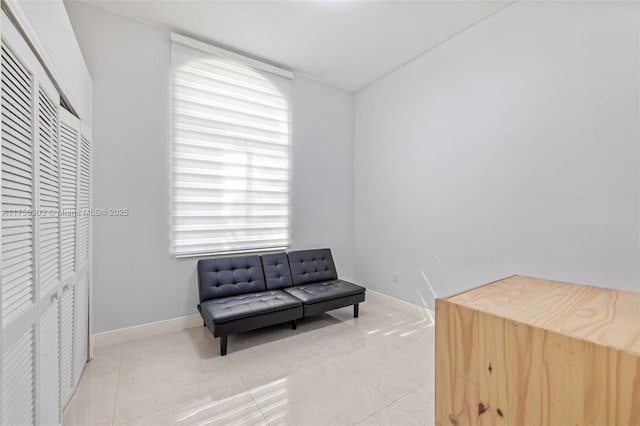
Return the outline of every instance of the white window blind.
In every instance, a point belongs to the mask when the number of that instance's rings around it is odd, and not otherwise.
[[[290,73],[184,37],[173,34],[172,39],[173,133],[172,166],[172,235],[174,256],[184,256],[213,253],[282,249],[289,246],[290,200]]]

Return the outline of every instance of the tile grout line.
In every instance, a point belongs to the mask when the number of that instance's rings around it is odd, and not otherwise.
[[[116,393],[114,403],[113,412],[113,416],[111,424],[114,426],[115,424],[116,406],[117,408],[118,395],[120,379],[121,368],[122,360],[124,349],[124,342],[121,347],[120,360],[119,358],[118,368],[118,372],[116,386]]]
[[[396,404],[397,405],[399,409],[401,409],[405,412],[412,418],[418,422],[419,424],[426,425],[423,421],[414,415],[413,413],[401,406]]]
[[[389,397],[384,393],[376,386],[365,378],[355,371],[351,371],[341,358],[345,358],[348,354],[340,354],[337,358],[329,360],[323,361],[322,365],[333,361],[340,366],[347,369],[352,374],[359,379],[371,387],[384,398],[388,400],[388,404],[384,406],[365,417],[358,420],[351,425],[355,426],[360,423],[373,416],[383,410],[387,408],[395,403],[392,398]],[[345,343],[341,346],[348,346],[349,343]]]
[[[252,399],[263,416],[268,425],[271,424],[266,417],[260,406],[255,399],[252,394],[241,375],[239,374],[238,369],[234,362],[233,363],[233,358],[229,358],[229,360],[233,366],[247,392],[248,392]],[[315,366],[320,365],[328,363],[334,360],[325,360]],[[303,333],[299,329],[295,336],[299,336]],[[321,357],[327,353],[324,354],[315,356],[312,359]],[[314,329],[309,331],[312,333],[318,330]],[[349,344],[347,343],[342,345],[345,346]],[[328,352],[329,353],[337,350],[333,350]],[[288,377],[288,375],[284,377]]]
[[[422,420],[415,416],[412,412],[398,404],[399,401],[412,394],[413,394],[426,385],[423,385],[407,393],[393,403],[394,404],[400,409],[407,413],[408,415],[422,425],[426,425]],[[419,399],[416,394],[415,397]]]
[[[391,402],[378,410],[375,411],[369,415],[361,419],[354,423],[353,424],[352,426],[356,426],[366,420],[374,416],[378,413],[389,407],[395,403],[392,400]]]
[[[365,383],[372,387],[372,388],[386,399],[390,401],[390,405],[396,402],[393,398],[389,396],[384,392],[375,384],[370,381],[366,378],[360,375],[360,373],[356,371],[350,371],[354,375]],[[344,358],[346,357],[345,353],[335,360],[343,367],[347,368],[349,371],[349,366],[345,364],[340,358]],[[384,407],[385,409],[388,405]],[[405,396],[407,395],[403,395],[403,397]]]
[[[242,376],[239,372],[237,367],[233,361],[233,360],[230,356],[229,360],[240,380],[245,389],[245,390],[249,395],[258,409],[267,425],[270,425],[270,423],[266,417],[266,416],[255,399],[253,395],[246,384]]]

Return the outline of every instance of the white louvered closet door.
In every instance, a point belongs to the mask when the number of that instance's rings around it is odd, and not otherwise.
[[[2,12],[1,100],[2,142],[0,199],[2,204],[0,247],[0,287],[1,291],[0,318],[1,387],[0,425],[60,425],[61,412],[79,381],[87,359],[89,268],[89,217],[78,218],[78,208],[88,209],[90,205],[90,145],[88,136],[80,139],[80,120],[60,106],[60,96],[33,52],[7,16]]]
[[[89,291],[90,273],[89,267],[90,251],[90,218],[89,211],[91,204],[90,194],[91,146],[89,132],[81,126],[80,138],[78,149],[78,187],[77,198],[79,215],[77,225],[77,241],[76,260],[78,280],[76,286],[75,313],[74,358],[74,383],[78,382],[85,364],[88,357],[88,337]]]
[[[38,216],[39,224],[39,268],[40,292],[42,296],[49,296],[55,291],[60,279],[60,219],[58,213],[60,206],[60,185],[58,127],[58,113],[59,95],[55,93],[49,93],[41,87],[39,91],[38,108],[38,157],[39,209],[43,214]]]
[[[39,408],[38,425],[60,425],[61,417],[59,351],[59,343],[60,339],[59,330],[59,299],[56,293],[48,302],[44,301],[42,312],[40,319],[39,340],[39,384],[38,388],[39,394]]]
[[[66,283],[63,288],[60,306],[60,388],[62,407],[67,403],[72,394],[74,387],[74,338],[75,286]]]
[[[88,270],[86,270],[79,278],[75,288],[74,334],[73,341],[74,345],[73,376],[73,386],[77,385],[79,381],[86,362],[88,357],[88,324],[86,320],[88,317]]]
[[[76,234],[77,216],[66,214],[70,212],[75,212],[77,207],[78,177],[78,142],[80,130],[80,124],[78,119],[64,109],[60,109],[60,182],[61,194],[60,198],[61,218],[61,261],[60,266],[62,280],[72,276],[76,269]]]
[[[2,232],[0,241],[2,270],[1,278],[2,306],[2,425],[25,425],[34,424],[36,420],[36,382],[37,298],[35,254],[35,221],[29,210],[35,208],[35,185],[34,178],[35,164],[34,141],[35,101],[37,97],[37,86],[35,73],[38,66],[34,56],[20,35],[2,13],[2,109],[2,174],[1,197],[3,214],[1,220]]]
[[[81,213],[78,218],[78,225],[77,236],[78,240],[77,249],[77,258],[78,272],[88,266],[89,256],[89,243],[90,217],[88,213],[90,206],[90,180],[91,158],[91,145],[90,138],[86,136],[87,132],[83,129],[80,140],[78,160],[79,161],[78,174],[78,209]]]
[[[38,91],[37,112],[37,206],[40,213],[35,218],[38,231],[38,248],[37,252],[40,324],[39,334],[38,403],[37,417],[39,425],[58,425],[60,421],[60,401],[59,314],[60,304],[59,299],[60,269],[59,265],[60,251],[60,220],[58,216],[60,192],[59,166],[58,115],[59,95],[52,86],[41,81]]]
[[[76,382],[74,371],[78,370],[75,344],[76,322],[81,320],[76,314],[77,291],[75,274],[76,269],[77,215],[71,214],[77,211],[78,195],[78,150],[80,131],[79,119],[60,107],[59,111],[60,123],[60,185],[61,231],[60,246],[61,250],[60,263],[61,280],[63,284],[60,306],[60,387],[62,406],[66,404],[71,396]]]

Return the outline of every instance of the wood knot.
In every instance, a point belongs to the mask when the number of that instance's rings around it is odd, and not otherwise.
[[[450,423],[455,426],[458,426],[458,422],[454,416],[452,415],[454,414],[450,414],[448,418],[449,418]]]
[[[492,369],[493,371],[492,367],[491,362],[488,367],[488,370],[491,376],[492,373]]]
[[[483,414],[489,407],[487,404],[486,408],[482,402],[479,402],[478,407],[478,414],[479,416]]]
[[[497,414],[501,417],[503,417],[503,413],[498,407],[496,410]]]

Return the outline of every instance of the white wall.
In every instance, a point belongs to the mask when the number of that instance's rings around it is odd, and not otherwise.
[[[293,191],[292,232],[294,249],[331,247],[340,277],[352,281],[354,274],[353,245],[353,153],[354,95],[301,77],[296,77],[292,84],[293,177],[292,182]]]
[[[28,28],[23,28],[31,35],[28,31],[33,30],[41,44],[39,48],[39,53],[45,56],[45,60],[51,59],[47,65],[53,73],[53,76],[87,128],[92,129],[92,82],[62,0],[9,0],[8,5],[11,10],[19,18],[24,17],[29,21]]]
[[[515,273],[640,291],[640,56],[639,7],[638,3],[586,2],[518,2],[462,33],[358,93],[355,108],[355,226],[356,280],[371,288],[408,301],[433,307],[433,295],[427,280],[439,297]],[[394,284],[392,274],[399,274]]]
[[[93,297],[94,331],[99,332],[197,313],[196,259],[175,260],[170,256],[169,199],[170,180],[169,167],[170,137],[169,76],[170,56],[169,31],[143,24],[84,5],[71,2],[66,5],[94,81],[94,208],[129,208],[131,216],[120,218],[96,218],[94,224],[94,288]],[[293,138],[293,248],[332,247],[339,273],[349,280],[353,275],[353,95],[303,78],[295,78],[292,84]]]

